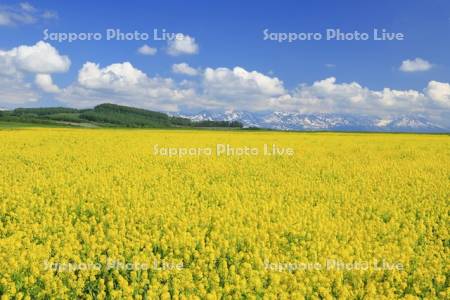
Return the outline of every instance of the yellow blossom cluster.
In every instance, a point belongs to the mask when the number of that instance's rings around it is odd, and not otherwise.
[[[444,135],[303,133],[232,131],[66,129],[45,129],[0,130],[0,299],[391,299],[449,299],[450,250],[449,217],[450,183],[450,137]],[[155,147],[215,149],[218,144],[261,149],[257,155],[202,155],[167,156],[152,152]],[[293,149],[293,155],[264,155],[264,145]]]

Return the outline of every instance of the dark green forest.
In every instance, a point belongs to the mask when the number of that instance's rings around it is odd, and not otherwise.
[[[242,128],[243,126],[240,122],[232,121],[206,121],[194,122],[189,119],[180,117],[170,116],[164,113],[131,107],[112,104],[102,104],[90,109],[78,109],[58,107],[40,108],[19,108],[9,111],[0,111],[0,122],[31,123],[36,124],[81,126],[88,127],[114,127],[137,128],[203,128]]]

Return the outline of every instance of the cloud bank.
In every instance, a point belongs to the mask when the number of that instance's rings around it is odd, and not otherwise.
[[[334,113],[385,116],[415,113],[431,115],[443,119],[450,119],[450,83],[432,80],[421,90],[398,90],[387,87],[380,90],[373,90],[356,82],[340,82],[334,77],[325,78],[308,84],[300,84],[292,89],[286,88],[283,81],[277,77],[241,67],[196,68],[184,63],[172,64],[172,72],[184,75],[184,79],[175,79],[149,75],[129,62],[123,62],[102,66],[94,62],[85,62],[79,70],[77,78],[70,84],[64,87],[58,87],[51,75],[67,71],[71,64],[70,59],[45,42],[39,42],[32,46],[22,45],[6,51],[0,51],[0,105],[18,105],[36,101],[43,95],[51,95],[63,104],[76,107],[89,107],[106,102],[166,111],[202,110],[207,109],[220,110],[273,111],[312,113]],[[30,76],[35,79],[29,81]]]

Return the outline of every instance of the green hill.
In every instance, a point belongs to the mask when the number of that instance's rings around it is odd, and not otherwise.
[[[205,127],[210,128],[243,128],[242,124],[238,122],[220,121],[210,121],[194,122],[187,118],[175,117],[159,112],[125,106],[110,104],[102,104],[90,109],[84,109],[80,110],[71,108],[56,107],[42,108],[20,108],[10,111],[0,111],[0,122],[30,123],[34,124],[82,126],[85,127],[116,127],[139,128],[174,128],[178,127],[195,128]]]

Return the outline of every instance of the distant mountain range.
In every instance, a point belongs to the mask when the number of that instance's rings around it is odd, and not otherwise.
[[[246,127],[256,127],[280,130],[322,131],[361,131],[394,132],[450,132],[450,129],[435,124],[423,116],[415,115],[405,115],[388,118],[379,118],[371,116],[360,116],[341,114],[327,114],[323,113],[313,114],[308,114],[281,112],[256,113],[241,111],[234,111],[216,112],[205,111],[195,114],[177,114],[177,116],[188,118],[194,121],[216,120],[235,121],[241,122]]]

